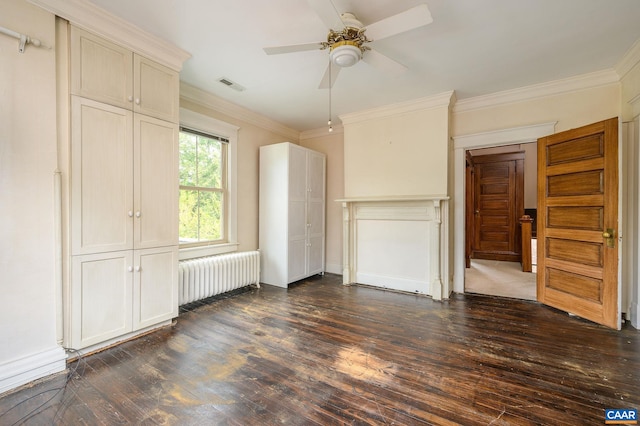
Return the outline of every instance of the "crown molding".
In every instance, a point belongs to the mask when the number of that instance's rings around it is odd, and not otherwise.
[[[163,39],[150,34],[127,21],[101,8],[86,0],[27,0],[31,3],[67,20],[74,25],[101,36],[156,61],[177,71],[181,70],[183,62],[192,56],[189,53]]]
[[[616,64],[614,68],[618,75],[621,80],[634,66],[640,63],[640,39],[638,39],[630,48],[625,54],[621,60]]]
[[[324,137],[336,135],[344,133],[344,127],[341,125],[333,125],[333,131],[329,132],[327,127],[318,128],[301,132],[299,139],[304,140]]]
[[[357,112],[341,115],[339,117],[344,125],[369,120],[379,119],[406,113],[443,107],[449,107],[455,100],[455,91],[449,91],[437,95],[389,105]]]
[[[457,101],[453,108],[453,113],[464,112],[479,109],[494,107],[507,104],[532,100],[549,96],[557,95],[592,88],[619,83],[620,80],[617,72],[612,69],[600,71],[548,82],[495,93],[461,100]]]
[[[180,86],[180,98],[200,105],[241,121],[257,126],[282,136],[287,140],[298,141],[300,137],[300,132],[243,107],[223,99],[210,93],[181,81]]]
[[[452,138],[454,142],[454,149],[473,149],[496,146],[534,142],[541,137],[549,135],[554,133],[557,122],[548,122],[531,125],[504,129],[473,134],[456,136]]]

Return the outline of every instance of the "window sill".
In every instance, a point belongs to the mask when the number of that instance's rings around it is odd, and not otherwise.
[[[236,252],[239,245],[238,243],[223,243],[214,245],[184,248],[179,249],[179,260],[184,260],[208,256],[223,254],[227,253]]]

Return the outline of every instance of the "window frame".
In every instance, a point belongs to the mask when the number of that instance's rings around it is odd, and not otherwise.
[[[208,242],[179,244],[179,259],[182,260],[237,251],[238,244],[237,239],[237,147],[238,127],[230,124],[185,108],[180,108],[180,127],[207,135],[218,136],[228,140],[226,157],[226,175],[222,177],[226,180],[226,196],[223,221],[223,233],[226,237],[223,242],[219,240]],[[178,182],[178,189],[181,183]]]

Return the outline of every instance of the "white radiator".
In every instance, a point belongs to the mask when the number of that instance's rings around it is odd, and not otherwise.
[[[179,306],[226,292],[252,284],[259,286],[260,272],[260,251],[248,251],[207,257],[183,261],[179,262]]]

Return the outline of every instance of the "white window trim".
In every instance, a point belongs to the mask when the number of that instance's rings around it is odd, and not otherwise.
[[[216,119],[184,108],[180,108],[180,125],[194,130],[223,137],[229,140],[227,152],[227,201],[228,205],[227,220],[227,242],[187,248],[180,248],[179,253],[179,259],[183,260],[200,257],[228,253],[237,251],[238,246],[237,237],[237,143],[239,127],[224,122]]]

